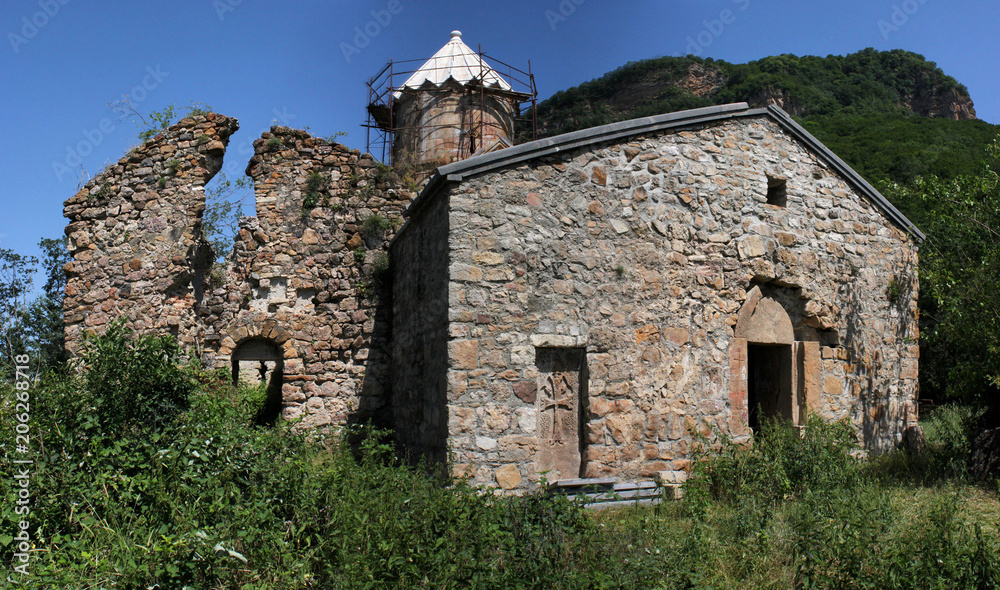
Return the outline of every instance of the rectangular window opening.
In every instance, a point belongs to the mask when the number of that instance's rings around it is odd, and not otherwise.
[[[781,207],[785,207],[787,202],[786,183],[786,179],[774,178],[769,176],[766,198],[768,204],[771,205]]]

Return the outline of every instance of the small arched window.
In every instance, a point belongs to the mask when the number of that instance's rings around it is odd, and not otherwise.
[[[283,356],[281,348],[272,340],[261,338],[254,338],[243,342],[231,353],[233,384],[257,385],[264,388],[266,392],[264,401],[254,419],[258,424],[267,425],[274,424],[280,415],[282,408]]]

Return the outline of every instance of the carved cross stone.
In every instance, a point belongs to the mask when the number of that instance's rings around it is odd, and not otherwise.
[[[538,348],[536,354],[536,364],[539,370],[537,403],[538,419],[538,448],[537,467],[550,480],[579,477],[581,469],[580,425],[581,382],[583,378],[584,354],[583,349]]]
[[[560,420],[559,409],[561,408],[570,413],[575,410],[576,404],[574,399],[576,392],[570,382],[570,377],[564,373],[549,374],[542,387],[543,399],[547,399],[542,408],[542,413],[552,410],[551,422],[552,426],[549,440],[553,443],[563,443],[564,420]]]

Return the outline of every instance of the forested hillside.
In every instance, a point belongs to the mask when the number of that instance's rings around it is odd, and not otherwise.
[[[822,57],[781,55],[743,64],[693,57],[666,57],[629,63],[597,79],[557,93],[538,105],[538,136],[544,137],[616,121],[699,107],[745,101],[756,107],[777,103],[869,180],[912,181],[916,176],[933,174],[947,179],[975,172],[985,156],[985,146],[997,135],[998,127],[978,120],[967,88],[920,55],[900,50],[883,52],[867,49],[851,55]]]

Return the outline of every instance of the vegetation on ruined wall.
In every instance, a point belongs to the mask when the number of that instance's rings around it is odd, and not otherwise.
[[[269,429],[252,424],[260,391],[232,389],[226,376],[173,366],[161,340],[118,333],[94,341],[89,373],[81,377],[46,377],[31,389],[34,470],[31,482],[32,583],[35,587],[174,588],[746,588],[900,588],[991,587],[1000,581],[1000,545],[996,531],[1000,510],[994,487],[973,486],[963,479],[968,414],[948,408],[927,422],[929,449],[922,455],[897,454],[871,462],[849,457],[854,441],[850,427],[813,420],[802,438],[796,430],[772,425],[751,451],[728,445],[698,464],[684,500],[647,508],[591,513],[564,499],[539,496],[497,497],[458,483],[451,487],[397,461],[377,432],[348,441],[319,434],[298,434],[285,423]],[[193,388],[183,413],[123,415],[105,396],[110,382],[135,385],[173,405],[177,392]],[[0,556],[9,564],[14,545],[13,480],[0,482]],[[3,449],[14,444],[12,429],[0,432]],[[13,407],[3,405],[0,417],[9,424]]]
[[[217,261],[228,258],[232,251],[244,204],[253,196],[252,180],[243,175],[232,181],[224,172],[220,172],[205,188],[206,206],[202,216],[201,233],[211,245]],[[171,104],[158,111],[152,111],[145,115],[136,110],[127,98],[108,106],[123,119],[132,119],[139,129],[138,137],[143,142],[147,141],[185,117],[205,115],[213,111],[208,104],[192,101],[186,108]],[[177,175],[181,162],[173,158],[166,163],[171,175]],[[158,185],[162,190],[166,185],[166,178],[160,178]]]
[[[212,108],[208,104],[192,101],[185,107],[178,107],[174,104],[168,105],[161,110],[144,115],[134,107],[129,96],[126,95],[122,100],[108,104],[109,108],[123,119],[131,119],[140,127],[139,140],[147,141],[162,131],[167,129],[179,119],[188,116],[204,115],[212,112]]]

